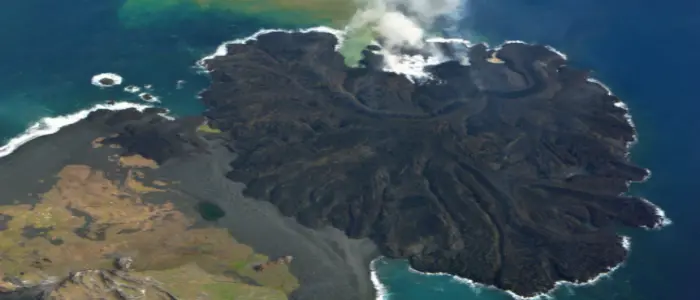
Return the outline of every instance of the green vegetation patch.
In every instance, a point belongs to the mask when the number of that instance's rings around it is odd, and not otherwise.
[[[225,211],[218,205],[214,203],[207,201],[202,201],[197,204],[197,210],[203,219],[209,221],[215,221],[225,216]]]
[[[205,123],[196,128],[198,132],[201,132],[213,134],[218,134],[222,133],[222,131],[218,129],[212,127],[208,124]]]

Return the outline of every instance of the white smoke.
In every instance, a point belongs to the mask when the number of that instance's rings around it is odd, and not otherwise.
[[[393,48],[407,46],[421,48],[426,35],[426,30],[431,28],[439,18],[446,19],[452,22],[457,22],[461,17],[464,7],[464,0],[356,0],[358,4],[359,10],[353,17],[348,27],[355,28],[372,27],[384,40],[384,47]],[[447,24],[452,27],[457,24]]]

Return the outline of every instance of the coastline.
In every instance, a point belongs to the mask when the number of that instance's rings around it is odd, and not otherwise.
[[[615,145],[617,149],[615,151],[625,157],[629,155],[630,148],[637,139],[633,124],[627,110],[624,105],[618,98],[613,96],[607,88],[596,80],[587,77],[587,72],[583,71],[579,73],[573,74],[580,71],[572,71],[572,78],[583,81],[586,78],[586,87],[596,94],[604,92],[608,97],[605,101],[612,101],[610,105],[616,107],[615,114],[625,114],[619,118],[624,120],[630,128],[629,136],[624,136],[627,140],[616,142]],[[218,57],[227,55],[226,47],[233,44],[239,44],[243,43],[248,44],[255,39],[258,35],[275,32],[281,32],[285,33],[296,32],[304,32],[306,31],[269,30],[257,32],[252,38],[227,42],[218,48],[217,52],[205,58],[199,62],[200,66],[204,65],[206,61]],[[573,281],[573,285],[578,284],[582,285],[596,281],[603,276],[618,268],[625,261],[624,258],[613,262],[607,262],[612,265],[607,265],[596,272],[596,274],[588,274],[583,278],[577,278]],[[654,221],[648,221],[646,224],[638,225],[642,227],[658,228],[671,224],[661,209],[647,201],[642,201],[650,209],[654,211]],[[567,56],[548,45],[543,47],[552,53],[553,58],[546,58],[547,61],[554,60],[565,61]],[[629,245],[627,237],[621,237],[617,236],[617,246],[625,250],[621,257],[626,257]],[[520,297],[524,299],[531,298],[536,298],[544,294],[548,294],[562,285],[560,279],[552,284],[551,288],[546,291],[536,293],[531,297]],[[501,45],[492,49],[485,49],[482,51],[497,51],[513,44],[527,44],[520,41],[507,41]],[[625,180],[624,185],[629,187],[629,182],[639,182],[636,175]],[[222,59],[221,64],[212,66],[208,69],[218,71],[218,68],[225,64],[226,59]],[[642,181],[648,178],[649,173],[648,170],[638,169],[639,174],[644,170],[644,177]],[[616,191],[616,197],[623,197],[627,192]],[[342,40],[343,36],[336,36],[340,43],[336,45],[336,51]],[[218,75],[225,79],[227,75],[223,75],[220,71]],[[334,33],[322,30],[317,32]],[[516,296],[511,291],[511,296]],[[401,72],[395,72],[401,74],[407,75]],[[547,80],[557,80],[555,79],[544,79]],[[469,43],[465,41],[464,44]]]
[[[243,242],[260,249],[264,253],[271,255],[285,255],[284,251],[280,249],[279,245],[301,240],[306,242],[299,244],[315,243],[319,250],[309,250],[306,246],[296,245],[297,249],[293,250],[295,256],[300,257],[304,267],[294,268],[300,275],[301,282],[309,284],[323,282],[322,278],[331,282],[342,282],[339,278],[330,279],[316,272],[324,268],[314,269],[317,256],[322,256],[323,264],[333,265],[332,269],[344,269],[349,266],[351,270],[339,277],[354,278],[359,286],[371,281],[378,290],[376,298],[383,298],[387,292],[375,283],[372,269],[377,253],[375,244],[370,245],[365,241],[350,241],[337,230],[329,229],[315,231],[305,228],[289,218],[281,216],[272,205],[266,202],[246,198],[240,193],[244,186],[230,182],[223,177],[227,170],[222,169],[226,149],[220,145],[213,145],[212,158],[197,162],[191,161],[182,161],[165,165],[163,170],[168,170],[168,174],[187,174],[186,170],[202,167],[202,172],[188,172],[199,174],[211,172],[225,181],[213,183],[195,184],[199,178],[190,178],[181,182],[193,184],[182,189],[195,198],[222,198],[216,195],[231,194],[228,202],[223,200],[221,205],[230,205],[229,212],[242,212],[225,225],[246,224],[254,219],[269,218],[273,221],[260,224],[260,231],[254,231],[249,228],[244,229],[240,226],[232,226],[232,232],[239,231],[233,235]],[[312,295],[330,293],[321,286],[311,290],[300,292],[291,298],[312,299]],[[272,241],[263,237],[267,234],[274,236],[283,232],[289,236],[289,240],[279,241]],[[204,191],[199,190],[198,185],[207,186],[217,186],[218,192],[210,190]],[[32,148],[32,140],[18,139],[23,142],[18,147]],[[49,135],[60,130],[59,129],[44,131],[42,135]],[[9,154],[18,149],[7,150],[1,149]],[[304,253],[314,253],[306,258]],[[659,209],[659,215],[663,217],[663,211]],[[660,225],[671,224],[667,221]],[[359,299],[350,297],[347,299]]]

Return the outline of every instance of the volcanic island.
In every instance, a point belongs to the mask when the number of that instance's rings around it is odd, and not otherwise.
[[[623,262],[627,254],[625,238],[617,233],[624,227],[655,229],[664,224],[663,214],[650,202],[627,194],[630,182],[643,181],[650,172],[630,162],[628,154],[637,134],[621,101],[599,83],[589,80],[589,72],[568,66],[566,59],[546,46],[511,42],[493,50],[484,45],[465,46],[470,63],[461,63],[454,44],[434,42],[451,59],[426,69],[432,78],[415,82],[404,75],[383,71],[383,58],[373,46],[366,49],[359,67],[348,67],[336,49],[337,37],[325,32],[269,32],[243,43],[226,45],[226,54],[202,60],[211,78],[211,86],[200,95],[207,110],[200,116],[165,118],[161,108],[93,111],[87,118],[52,135],[33,140],[0,161],[0,185],[5,200],[0,208],[0,244],[5,295],[38,290],[63,294],[97,287],[84,284],[86,276],[98,277],[106,287],[124,281],[138,290],[206,299],[258,299],[262,294],[269,299],[373,299],[375,295],[369,277],[369,261],[379,256],[407,259],[416,271],[449,273],[523,296],[531,296],[551,290],[557,282],[585,282]]]

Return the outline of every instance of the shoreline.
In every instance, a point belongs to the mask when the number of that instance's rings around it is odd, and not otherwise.
[[[314,31],[334,35],[337,41],[335,45],[336,50],[342,46],[343,36],[333,32],[329,32],[327,29],[317,30],[312,29],[291,31],[287,30],[261,30],[247,38],[226,42],[219,46],[216,52],[204,58],[198,62],[198,66],[202,67],[210,72],[217,71],[219,76],[224,72],[218,69],[222,67],[225,68],[228,61],[224,58],[216,62],[216,58],[228,55],[228,49],[229,45],[238,44],[254,44],[258,36],[271,33],[290,33]],[[624,110],[624,120],[619,121],[626,121],[630,128],[630,137],[626,140],[624,145],[620,142],[619,153],[627,157],[637,139],[636,131],[630,115],[623,102],[619,98],[615,97],[615,102],[611,106]],[[670,224],[670,220],[666,217],[664,212],[657,206],[647,201],[642,201],[654,211],[655,221],[648,221],[649,226],[632,226],[657,229]],[[624,263],[627,259],[623,259],[619,261],[615,261],[614,265],[611,265],[592,272],[597,274],[587,274],[579,281],[575,281],[571,284],[584,284],[590,281],[595,282],[599,277],[604,276]],[[586,86],[596,95],[600,92],[605,91],[608,96],[612,96],[611,92],[600,82],[592,78],[588,77],[584,70],[577,76],[586,76],[579,78],[587,80]],[[552,53],[551,57],[546,58],[546,61],[562,61],[566,61],[566,55],[550,46],[542,45],[538,45]],[[495,53],[500,50],[515,44],[530,45],[521,41],[507,41],[496,47],[481,50],[490,53]],[[542,292],[534,293],[532,297],[520,297],[523,299],[538,298],[541,294],[547,294],[561,285],[562,279],[552,283],[552,287]],[[625,185],[629,186],[630,182],[639,182],[636,177],[625,178]],[[421,77],[414,73],[400,72],[394,72],[409,77]],[[638,173],[646,172],[642,181],[648,179],[650,172],[646,169],[642,170]],[[421,64],[421,67],[426,67],[431,65],[425,61]],[[619,236],[616,236],[623,241],[628,238]],[[622,192],[616,196],[623,196],[627,192]],[[556,76],[551,76],[552,80],[558,80]],[[627,242],[624,242],[622,248],[626,248]],[[378,290],[382,290],[382,286],[378,286]],[[468,40],[462,43],[468,44]],[[209,64],[209,60],[215,61]],[[526,97],[526,93],[524,95],[518,97]],[[228,74],[222,78],[227,78]],[[615,111],[616,115],[620,111]],[[626,253],[621,255],[626,257]],[[543,81],[542,85],[547,84]],[[613,263],[611,261],[605,263]],[[544,80],[550,80],[549,78]],[[511,295],[514,295],[511,291]]]
[[[378,259],[376,256],[366,255],[361,255],[358,257],[350,257],[351,249],[361,249],[365,246],[359,245],[354,245],[336,234],[340,233],[338,232],[323,230],[316,232],[305,232],[305,228],[293,228],[297,237],[302,237],[310,241],[314,241],[318,243],[324,243],[325,252],[327,256],[328,261],[333,261],[332,264],[341,265],[343,264],[338,262],[344,260],[337,258],[344,255],[350,261],[354,261],[355,267],[350,273],[357,278],[361,277],[360,273],[366,270],[364,277],[373,283],[376,289],[377,299],[385,296],[381,286],[376,285],[374,277],[376,276],[372,270],[374,262]],[[62,127],[48,129],[37,127],[41,129],[40,134],[36,134],[37,130],[32,131],[33,126],[21,136],[29,136],[29,138],[21,138],[17,137],[10,140],[8,144],[0,148],[0,157],[8,155],[12,153],[20,147],[28,147],[31,145],[31,141],[39,137],[50,135],[59,131]],[[282,254],[279,250],[274,249],[271,245],[276,243],[259,239],[258,237],[249,236],[242,239],[251,241],[251,244],[258,244],[263,250],[271,254],[279,253]],[[291,32],[304,32],[313,31],[324,27],[317,27],[315,28],[295,31],[279,30],[274,29],[268,30],[263,30],[259,31],[254,35],[244,39],[240,39],[233,42],[227,42],[221,45],[224,46],[239,41],[246,41],[251,40],[261,34],[278,31]],[[662,220],[660,224],[651,228],[652,229],[658,229],[671,224],[671,220],[666,218],[664,212],[658,206],[651,204],[657,208],[657,214]],[[270,207],[266,208],[259,208],[259,212],[268,217],[275,218],[285,218],[277,213],[279,215],[275,215],[274,207]],[[250,204],[257,202],[263,203],[261,207],[265,206],[270,203],[257,200],[247,199],[237,200],[247,206],[255,206],[255,204]],[[279,227],[288,227],[301,226],[297,224],[293,224],[297,222],[288,219],[285,221],[278,221],[281,222],[275,226]],[[234,187],[228,186],[223,189],[228,191],[237,190],[233,193],[240,193],[243,187]],[[208,59],[218,55],[220,51],[217,48],[217,52],[198,61],[198,65]],[[589,81],[600,86],[605,89],[610,93],[608,88],[596,80],[591,78]],[[635,133],[635,140],[627,145],[627,154],[629,154],[632,146],[638,141]],[[366,261],[364,267],[357,267],[357,261]],[[602,273],[593,279],[593,283],[600,277],[609,273]],[[342,245],[339,249],[331,249],[334,248],[333,244]],[[81,117],[86,110],[83,110],[76,114]],[[216,170],[221,172],[221,176],[226,173],[226,170]],[[560,286],[559,282],[557,282],[554,289],[550,290],[552,291]],[[628,121],[633,128],[634,126],[629,116]],[[611,272],[625,262],[624,261],[610,271]],[[623,109],[625,107],[624,102],[619,102]],[[329,33],[336,34],[339,32],[322,31]],[[314,265],[310,262],[306,261],[305,265]],[[376,254],[376,249],[373,251],[368,251],[368,253],[375,252]],[[88,111],[97,110],[94,107]],[[69,124],[73,124],[81,121],[79,120]],[[529,297],[527,298],[517,298],[520,299],[532,299]],[[277,229],[267,229],[270,230],[280,230],[279,228]],[[551,50],[559,54],[560,52],[553,50]],[[244,233],[238,233],[241,235],[247,235]],[[565,57],[564,53],[559,55]],[[424,273],[422,274],[430,275],[430,273]],[[312,279],[305,279],[310,282]],[[75,114],[74,114],[69,115],[75,117]],[[221,185],[226,186],[223,182]],[[240,197],[244,198],[241,193]],[[235,233],[233,237],[237,237]],[[87,113],[83,118],[87,116]]]
[[[101,104],[97,104],[70,114],[42,118],[32,124],[20,134],[14,137],[7,139],[5,143],[0,148],[0,158],[4,157],[13,153],[19,149],[24,145],[38,138],[54,134],[58,132],[63,128],[77,123],[85,119],[92,112],[100,109],[115,110],[120,110],[132,108],[142,111],[152,106],[128,102],[117,102],[112,104],[107,103]]]

